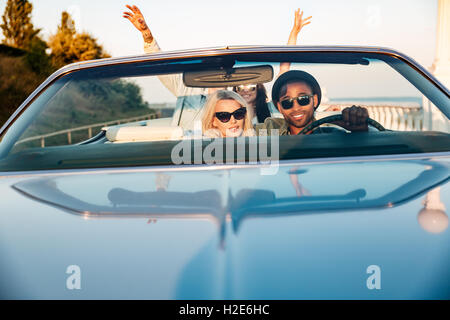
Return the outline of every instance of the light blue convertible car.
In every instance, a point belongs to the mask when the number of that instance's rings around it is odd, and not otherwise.
[[[413,60],[394,50],[374,47],[232,47],[161,53],[72,64],[54,73],[22,104],[0,130],[0,299],[450,299],[450,232],[447,224],[450,207],[450,91]],[[321,88],[321,100],[312,127],[335,127],[343,108],[357,104],[369,110],[369,131],[330,130],[320,134],[253,136],[215,139],[204,135],[202,124],[205,102],[215,87],[238,91],[263,88],[268,98],[281,66],[314,74]],[[276,107],[267,97],[271,116],[283,121]]]

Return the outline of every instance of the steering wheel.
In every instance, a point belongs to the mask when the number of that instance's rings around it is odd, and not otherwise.
[[[298,134],[298,135],[303,134],[307,134],[311,132],[316,128],[323,124],[327,123],[331,123],[336,121],[343,120],[343,118],[341,114],[337,115],[334,115],[322,118],[311,123],[302,129]],[[370,125],[374,127],[379,131],[386,131],[386,130],[381,124],[374,120],[368,117],[367,121],[368,125]]]

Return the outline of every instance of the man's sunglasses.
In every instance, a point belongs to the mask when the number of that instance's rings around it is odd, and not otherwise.
[[[287,110],[292,108],[294,104],[294,100],[297,100],[297,103],[301,106],[305,106],[309,104],[310,104],[311,100],[313,97],[313,95],[303,95],[301,96],[300,96],[293,98],[281,100],[280,103],[283,109]]]
[[[227,112],[216,112],[215,114],[216,118],[220,120],[221,122],[226,123],[231,119],[231,115],[232,116],[237,120],[241,120],[245,118],[247,112],[245,107],[242,107],[238,109],[231,113]]]
[[[254,91],[257,89],[257,85],[255,84],[251,85],[241,85],[236,87],[236,92],[249,91],[253,92]]]

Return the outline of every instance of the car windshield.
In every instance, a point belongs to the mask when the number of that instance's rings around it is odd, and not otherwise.
[[[72,71],[55,79],[26,106],[19,116],[2,134],[0,145],[0,171],[13,171],[188,164],[254,163],[265,159],[260,149],[264,138],[265,158],[277,156],[277,160],[439,152],[450,151],[450,105],[448,91],[435,85],[419,70],[402,59],[393,55],[380,53],[336,52],[283,52],[277,53],[237,53],[206,57],[159,59],[121,63],[105,63]],[[303,93],[280,106],[280,101],[272,101],[272,89],[279,75],[288,70],[298,70],[313,75],[320,87],[320,101],[314,110],[313,121],[340,114],[346,108],[355,105],[367,109],[369,117],[378,125],[370,126],[368,131],[356,132],[325,121],[316,132],[321,134],[292,134],[284,117],[288,114],[290,105],[316,101],[318,95]],[[207,134],[208,102],[217,90],[231,92],[241,98],[223,98],[237,101],[250,112],[239,115],[238,108],[211,111],[211,128],[214,134]],[[243,116],[244,129],[238,135],[225,137],[220,130],[222,125],[233,131],[236,127],[228,125]],[[256,128],[264,128],[268,118],[273,119],[279,134],[265,137]],[[227,152],[231,141],[233,153]],[[306,116],[302,114],[290,115],[297,118]]]

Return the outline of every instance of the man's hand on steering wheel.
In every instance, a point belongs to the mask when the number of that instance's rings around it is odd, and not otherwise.
[[[336,121],[332,123],[342,127],[352,132],[368,131],[368,125],[367,120],[369,116],[367,109],[362,107],[353,105],[352,107],[349,107],[342,110],[342,120]]]
[[[368,113],[367,109],[356,106],[352,106],[351,108],[347,108],[343,110],[341,114],[337,115],[328,116],[312,122],[306,126],[299,132],[297,133],[298,135],[305,134],[309,134],[313,132],[316,128],[326,123],[332,123],[352,132],[368,132],[368,125],[369,125],[375,128],[379,131],[386,131],[387,129],[383,127],[380,123],[368,117]]]

